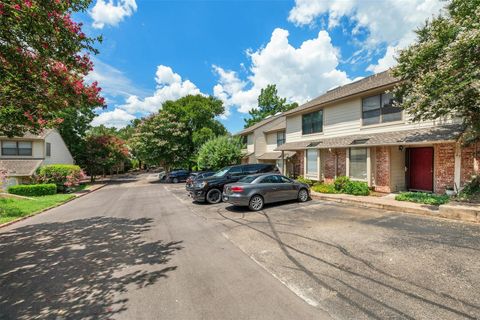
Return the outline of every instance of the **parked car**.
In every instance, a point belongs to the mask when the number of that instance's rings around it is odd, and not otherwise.
[[[292,180],[280,174],[260,174],[258,175],[252,175],[242,178],[237,182],[225,185],[223,193],[223,200],[236,206],[248,206],[250,210],[255,211],[261,210],[265,204],[298,199],[299,202],[306,202],[309,198],[309,185]]]
[[[161,171],[158,176],[158,177],[160,181],[164,181],[166,179],[167,173],[166,171]]]
[[[185,182],[190,175],[190,171],[186,170],[176,170],[178,171],[173,171],[167,174],[166,177],[165,181],[174,183]]]
[[[215,174],[217,172],[213,171],[203,171],[201,172],[194,172],[187,178],[186,183],[186,190],[189,191],[193,188],[193,185],[195,181],[199,179],[203,179],[211,176]]]
[[[212,176],[202,179],[198,179],[193,183],[193,187],[189,191],[189,195],[194,201],[205,202],[205,201],[212,204],[222,202],[222,192],[225,184],[235,182],[248,175],[260,173],[266,173],[270,172],[275,173],[279,173],[278,169],[275,165],[269,164],[249,164],[247,165],[238,165],[226,167],[217,172]]]

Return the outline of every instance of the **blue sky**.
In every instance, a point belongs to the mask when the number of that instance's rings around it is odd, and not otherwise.
[[[383,70],[393,65],[395,53],[415,40],[413,30],[431,16],[438,13],[443,4],[436,0],[343,0],[249,1],[153,0],[95,0],[87,13],[75,16],[84,23],[85,32],[92,36],[102,34],[104,41],[98,47],[101,53],[94,58],[95,70],[88,78],[99,82],[108,103],[107,110],[99,110],[94,124],[122,127],[132,119],[157,111],[163,101],[197,93],[216,96],[224,101],[226,112],[220,119],[231,132],[239,131],[249,110],[254,107],[260,89],[270,83],[275,83],[281,95],[292,101],[303,103],[332,88]]]

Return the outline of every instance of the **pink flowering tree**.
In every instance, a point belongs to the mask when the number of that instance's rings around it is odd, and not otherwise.
[[[94,67],[88,55],[98,53],[93,45],[101,38],[89,38],[82,31],[82,25],[72,20],[72,13],[87,10],[91,0],[2,0],[0,4],[0,134],[9,136],[20,135],[28,131],[37,132],[44,128],[56,126],[63,121],[61,114],[64,109],[88,106],[91,109],[104,106],[105,102],[100,95],[100,89],[97,83],[86,84],[84,78]]]

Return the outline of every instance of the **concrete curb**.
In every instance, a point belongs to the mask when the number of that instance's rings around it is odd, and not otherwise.
[[[0,229],[11,225],[18,222],[25,220],[34,216],[36,216],[52,209],[59,207],[72,201],[82,197],[100,189],[101,189],[107,185],[108,184],[104,184],[100,186],[99,187],[84,193],[78,194],[72,194],[76,196],[70,199],[69,199],[64,202],[48,207],[36,212],[32,213],[28,215],[11,221],[3,224],[0,224]]]
[[[472,222],[480,223],[480,205],[467,205],[460,203],[449,203],[440,206],[439,216],[445,218],[465,221]]]

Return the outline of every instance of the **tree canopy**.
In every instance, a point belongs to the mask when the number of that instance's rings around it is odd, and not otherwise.
[[[104,106],[104,99],[99,95],[100,89],[96,82],[90,84],[84,83],[84,77],[94,68],[88,54],[97,54],[94,44],[102,38],[89,38],[82,31],[82,25],[72,20],[72,13],[86,11],[92,0],[47,1],[37,0],[5,0],[0,3],[0,135],[15,136],[23,135],[27,131],[38,133],[42,128],[55,126],[63,121],[62,112],[67,108],[80,109]]]
[[[198,153],[198,168],[203,169],[218,170],[225,166],[237,164],[241,161],[243,144],[240,138],[227,136],[220,136],[209,140],[204,144],[201,147]]]
[[[446,7],[446,14],[437,17],[428,22],[417,31],[418,41],[401,52],[398,58],[398,64],[393,70],[393,74],[401,79],[401,83],[395,91],[396,96],[401,98],[402,105],[417,121],[437,119],[444,117],[461,117],[469,130],[465,137],[466,141],[480,138],[480,0],[452,0]]]
[[[250,117],[248,119],[244,119],[245,123],[244,127],[247,128],[264,119],[268,116],[274,115],[280,112],[284,112],[293,109],[299,105],[296,103],[287,103],[286,98],[282,98],[278,96],[276,85],[270,83],[266,88],[262,89],[260,94],[258,98],[258,107],[251,110],[249,112]]]
[[[187,131],[184,124],[177,120],[175,115],[166,110],[162,110],[157,113],[152,115],[145,119],[137,126],[134,134],[130,141],[131,147],[135,150],[137,158],[146,163],[152,165],[160,165],[167,169],[171,166],[182,165],[185,163],[187,156],[187,151],[184,147],[186,143],[187,135]]]

